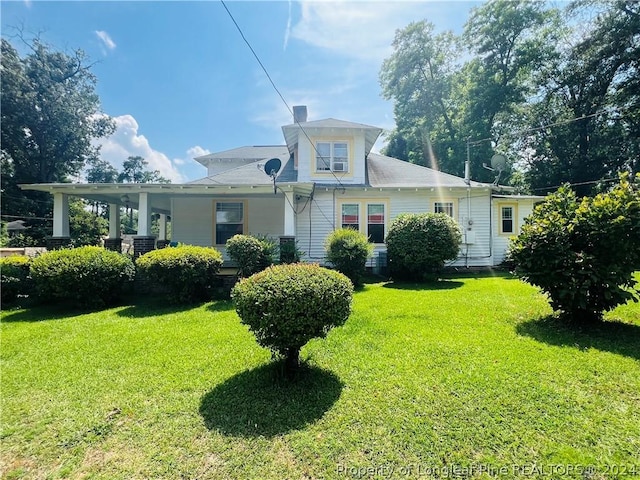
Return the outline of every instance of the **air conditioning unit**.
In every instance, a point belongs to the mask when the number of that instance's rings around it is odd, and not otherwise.
[[[342,162],[335,162],[333,166],[333,170],[336,172],[346,172],[347,170],[347,164]]]

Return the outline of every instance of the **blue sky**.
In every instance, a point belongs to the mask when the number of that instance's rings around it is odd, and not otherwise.
[[[40,32],[41,39],[59,50],[83,49],[96,64],[92,69],[98,80],[97,88],[104,112],[115,118],[118,128],[113,136],[103,141],[102,156],[118,168],[129,155],[141,155],[149,161],[151,167],[176,182],[191,180],[205,176],[206,172],[192,157],[246,145],[284,144],[280,126],[291,123],[290,114],[241,37],[221,3],[217,1],[181,2],[139,1],[88,2],[76,1],[2,1],[2,35],[8,38],[20,24],[28,35]],[[392,104],[381,97],[378,75],[383,59],[390,55],[394,32],[411,22],[426,19],[434,23],[438,31],[449,30],[460,32],[471,8],[480,3],[456,1],[350,1],[333,2],[265,1],[227,1],[228,7],[289,105],[308,105],[310,121],[330,117],[392,129],[394,125]]]

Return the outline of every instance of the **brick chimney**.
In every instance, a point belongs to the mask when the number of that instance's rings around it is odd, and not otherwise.
[[[307,122],[307,108],[306,104],[301,106],[293,106],[293,119],[294,123],[303,123]]]

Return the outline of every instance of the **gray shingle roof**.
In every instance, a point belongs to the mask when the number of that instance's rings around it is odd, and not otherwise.
[[[210,160],[228,160],[232,159],[251,160],[255,160],[255,161],[288,155],[287,145],[266,145],[264,146],[244,146],[220,152],[216,152],[194,158],[197,161],[206,166]]]
[[[189,182],[190,184],[213,185],[268,185],[272,184],[271,178],[264,172],[263,167],[266,160],[277,157],[283,162],[277,178],[277,182],[282,182],[293,183],[297,182],[297,173],[294,169],[292,160],[285,146],[284,148],[284,154],[267,156],[251,163],[227,170],[216,175],[206,177]]]
[[[468,187],[463,178],[437,171],[427,167],[417,165],[390,157],[374,153],[370,153],[367,158],[367,166],[368,182],[373,187],[413,187],[417,188],[445,186],[446,187]],[[470,186],[486,186],[484,184],[472,181]]]

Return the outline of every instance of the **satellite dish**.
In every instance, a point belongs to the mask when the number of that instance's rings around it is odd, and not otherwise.
[[[272,158],[266,162],[264,166],[264,170],[266,174],[275,178],[281,167],[282,163],[280,159],[278,158]]]
[[[500,154],[496,154],[492,156],[491,161],[490,159],[492,169],[500,171],[506,170],[505,169],[507,165],[507,160],[505,156]]]

